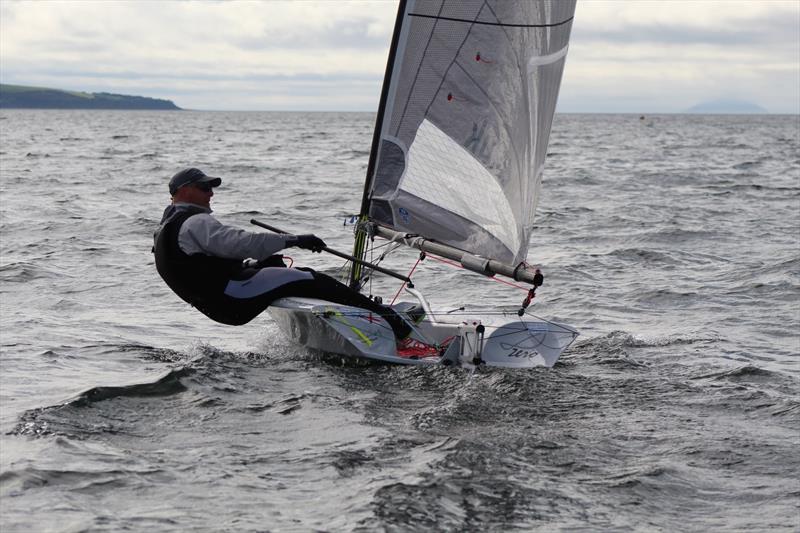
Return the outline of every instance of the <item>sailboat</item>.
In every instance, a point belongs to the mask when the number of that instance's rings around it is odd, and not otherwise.
[[[392,330],[382,318],[365,310],[308,298],[285,298],[275,301],[268,310],[284,332],[299,344],[331,353],[406,365],[451,364],[522,368],[552,365],[579,334],[573,327],[530,316],[525,308],[542,282],[541,272],[526,263],[549,137],[566,57],[576,0],[402,0],[399,5],[376,121],[360,212],[355,229],[355,244],[349,271],[349,285],[361,291],[367,278],[379,271],[400,278],[415,301],[392,306],[414,324],[413,338],[436,349],[414,354],[398,352]],[[531,286],[526,299],[512,316],[453,317],[432,311],[426,299],[409,278],[366,262],[367,247],[378,238],[418,249],[489,277],[503,276]]]

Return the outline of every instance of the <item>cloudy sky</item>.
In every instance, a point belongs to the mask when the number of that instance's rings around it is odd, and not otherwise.
[[[376,109],[397,4],[395,0],[349,1],[228,1],[0,0],[0,82],[96,92],[103,91],[167,98],[184,108],[227,110],[372,110]],[[700,102],[721,99],[753,102],[773,113],[800,113],[800,0],[579,0],[559,105],[561,112],[680,112]]]

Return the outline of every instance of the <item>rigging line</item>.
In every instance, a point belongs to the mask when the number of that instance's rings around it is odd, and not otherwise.
[[[365,309],[360,311],[340,311],[341,316],[357,317],[366,318],[368,315],[381,316]],[[438,317],[467,316],[471,318],[475,318],[476,313],[462,313],[457,315],[434,311],[425,315],[427,316]],[[489,312],[480,312],[480,317],[493,316],[511,316],[507,313]],[[506,324],[501,325],[483,324],[486,329],[494,329],[492,330],[502,329],[508,327]],[[557,332],[560,333],[567,333],[572,334],[572,332],[563,328]],[[514,332],[500,335],[504,336],[513,334]],[[560,326],[559,324],[551,323],[551,325]],[[447,325],[457,325],[452,322]],[[516,314],[513,318],[517,318]]]
[[[529,316],[557,327],[561,329],[563,333],[570,333],[574,335],[576,334],[574,332],[566,328],[562,325],[552,321],[539,316],[533,314],[525,310],[524,315]]]
[[[394,245],[393,247],[382,252],[380,256],[375,264],[378,264],[390,254],[392,253],[402,246],[405,246],[401,243],[396,241],[389,241],[388,243],[375,247],[376,250],[385,246]]]
[[[377,250],[381,248],[386,247],[394,243],[392,242],[394,241],[386,241],[386,242],[382,244],[376,245],[373,244],[372,247],[376,250]]]
[[[336,271],[338,279],[341,283],[347,284],[349,276],[349,269],[348,267],[352,265],[348,262],[343,265]]]
[[[388,255],[396,250],[402,246],[402,243],[397,242],[393,241],[388,242],[377,246],[371,245],[370,249],[371,258],[370,263],[373,265],[378,266]],[[386,246],[392,245],[394,243],[394,248],[385,251],[381,254],[377,260],[373,260],[374,255],[373,251]],[[363,269],[364,275],[361,276],[361,280],[367,276],[367,272],[372,273],[376,270],[373,268],[364,265]]]
[[[499,341],[504,338],[512,336],[516,336],[523,332],[521,332],[518,330],[514,330],[507,333],[491,333],[492,340]],[[542,346],[549,348],[556,348],[556,346],[550,346],[546,344],[542,341],[534,337],[534,336],[528,329],[528,337],[533,340],[537,347]]]
[[[561,26],[570,23],[574,18],[574,16],[560,22],[545,24],[522,24],[495,22],[473,20],[442,16],[438,15],[430,15],[413,13],[409,13],[408,16],[458,22],[473,24],[505,27],[528,28],[547,28]]]
[[[420,253],[420,257],[417,260],[415,264],[411,269],[409,273],[406,277],[410,279],[411,276],[416,269],[419,264],[423,259],[423,257]],[[389,306],[394,304],[403,289],[407,283],[403,282],[401,286],[398,290]]]

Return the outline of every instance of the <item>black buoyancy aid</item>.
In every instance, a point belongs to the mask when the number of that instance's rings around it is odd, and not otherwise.
[[[187,254],[180,249],[178,238],[181,227],[188,218],[207,211],[199,208],[188,208],[177,211],[161,225],[154,235],[154,249],[156,268],[166,283],[177,295],[215,321],[226,323],[232,323],[229,306],[224,295],[224,291],[229,281],[241,277],[243,269],[241,260],[216,257],[203,254]]]

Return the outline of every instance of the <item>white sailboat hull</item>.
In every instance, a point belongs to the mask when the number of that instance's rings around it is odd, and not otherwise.
[[[277,300],[269,307],[269,312],[284,333],[293,341],[304,346],[326,352],[368,360],[407,365],[449,364],[467,366],[478,364],[509,368],[552,367],[560,355],[577,337],[578,332],[571,327],[551,322],[516,319],[498,320],[474,318],[444,322],[424,319],[415,326],[414,337],[427,343],[444,346],[438,355],[426,357],[409,357],[399,355],[391,328],[382,318],[365,310],[316,299],[291,297]],[[409,304],[395,306],[401,313]]]

